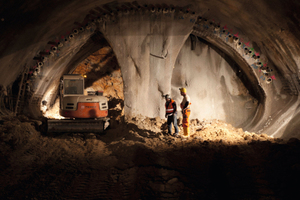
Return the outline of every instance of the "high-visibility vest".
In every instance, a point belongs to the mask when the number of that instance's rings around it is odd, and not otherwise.
[[[166,110],[166,112],[167,114],[174,113],[174,109],[173,104],[175,102],[172,98],[168,105],[168,106],[167,108],[167,103],[165,104]]]

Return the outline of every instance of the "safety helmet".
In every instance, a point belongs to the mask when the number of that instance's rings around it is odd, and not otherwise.
[[[171,99],[170,95],[168,94],[166,94],[165,97],[165,99]]]
[[[185,93],[186,93],[186,88],[179,88],[180,92]]]

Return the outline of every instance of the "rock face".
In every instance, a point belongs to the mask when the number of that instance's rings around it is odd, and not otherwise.
[[[258,100],[254,97],[250,95],[248,90],[238,76],[241,73],[235,63],[229,58],[213,46],[198,38],[195,44],[196,47],[191,51],[191,39],[187,39],[177,58],[175,66],[172,76],[172,95],[179,104],[182,100],[178,88],[183,86],[187,88],[187,92],[191,98],[192,103],[191,108],[191,119],[220,119],[239,127],[248,120],[253,118],[258,106]]]
[[[143,15],[139,18],[135,15],[129,15],[121,17],[117,23],[111,22],[105,24],[105,27],[100,27],[102,32],[108,40],[112,47],[120,65],[123,76],[124,86],[125,109],[126,117],[131,117],[140,114],[150,117],[164,116],[164,100],[163,95],[171,92],[171,82],[173,70],[178,53],[188,37],[191,31],[193,24],[190,17],[184,18],[181,15],[173,14],[164,15],[160,13],[151,13],[148,15]]]

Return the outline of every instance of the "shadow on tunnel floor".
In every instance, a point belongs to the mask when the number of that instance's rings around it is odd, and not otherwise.
[[[296,140],[283,144],[256,141],[250,142],[246,145],[228,145],[217,142],[211,142],[195,140],[184,141],[175,138],[172,144],[168,144],[169,136],[157,137],[146,139],[139,134],[133,133],[137,127],[130,124],[132,135],[112,141],[107,141],[103,138],[82,140],[74,138],[73,141],[52,138],[29,141],[25,144],[19,144],[18,148],[11,149],[1,156],[0,174],[2,178],[0,182],[0,199],[135,199],[293,199],[297,192],[297,182],[300,177],[300,141]],[[1,145],[2,150],[9,147],[14,143],[6,143]]]
[[[0,136],[0,149],[2,153],[0,157],[0,199],[7,199],[246,199],[293,199],[298,193],[296,184],[300,177],[300,141],[294,138],[285,142],[273,140],[258,141],[253,138],[240,145],[229,143],[224,140],[211,141],[196,137],[187,139],[177,138],[164,134],[161,130],[157,132],[143,128],[139,125],[132,122],[125,123],[123,117],[103,135],[89,134],[68,134],[55,137],[43,136],[40,132],[36,131],[35,124],[25,119],[12,118],[0,124],[0,128],[3,132]],[[111,99],[111,108],[114,108],[123,101],[115,99]],[[121,110],[116,110],[111,116],[120,116]],[[162,127],[166,127],[166,123],[161,123]]]

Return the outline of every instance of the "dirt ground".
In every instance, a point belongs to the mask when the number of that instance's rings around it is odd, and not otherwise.
[[[80,133],[64,134],[53,136],[48,135],[40,129],[42,121],[29,119],[24,116],[2,116],[0,120],[0,199],[295,199],[295,195],[299,196],[298,190],[300,174],[300,143],[298,139],[291,139],[287,141],[262,134],[249,133],[217,120],[207,121],[191,120],[191,136],[187,138],[176,138],[167,134],[166,120],[158,118],[152,119],[141,116],[125,121],[122,110],[123,100],[112,98],[109,102],[111,122],[111,127],[103,134],[88,133],[84,134]],[[183,129],[179,124],[181,134]]]

